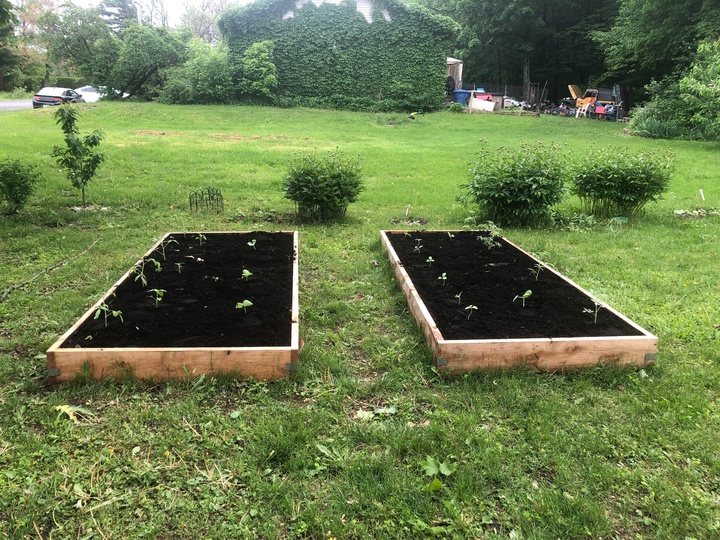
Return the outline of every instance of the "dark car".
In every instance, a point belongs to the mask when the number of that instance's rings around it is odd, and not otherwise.
[[[72,103],[85,102],[81,94],[72,89],[56,87],[45,87],[35,94],[32,100],[33,108],[39,108],[48,106],[61,105],[65,103]]]

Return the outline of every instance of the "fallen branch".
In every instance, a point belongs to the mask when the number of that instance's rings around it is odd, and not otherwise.
[[[85,250],[79,254],[69,259],[54,264],[28,279],[18,284],[7,287],[0,298],[0,303],[4,302],[12,291],[19,289],[34,281],[43,275],[57,268],[66,264],[71,261],[81,257],[92,249],[102,238],[101,236],[96,240]]]

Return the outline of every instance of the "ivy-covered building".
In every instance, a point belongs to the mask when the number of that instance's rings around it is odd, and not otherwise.
[[[397,0],[258,0],[251,4],[229,10],[220,17],[219,26],[233,57],[238,61],[252,44],[270,40],[273,44],[273,60],[277,70],[278,85],[274,92],[274,99],[277,104],[380,111],[433,109],[440,106],[444,96],[446,77],[446,58],[450,51],[458,28],[452,19],[434,14],[422,6],[405,4]]]

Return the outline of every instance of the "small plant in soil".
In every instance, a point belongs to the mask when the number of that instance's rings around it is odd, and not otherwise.
[[[254,306],[252,302],[246,299],[241,302],[239,302],[235,305],[236,309],[243,309],[243,313],[247,313],[247,307],[249,307]]]
[[[178,262],[179,263],[175,263],[176,268],[178,273],[181,273],[184,265],[184,263]]]
[[[469,320],[473,312],[474,311],[478,309],[479,308],[475,305],[469,304],[471,305],[466,306],[465,309],[466,310],[470,311],[469,312],[467,319]]]
[[[538,281],[540,273],[544,269],[542,264],[540,263],[536,263],[533,267],[529,268],[528,269],[535,279],[535,281]]]
[[[94,317],[95,320],[99,319],[101,313],[104,317],[104,326],[107,327],[108,325],[108,320],[109,316],[117,318],[124,322],[122,315],[122,311],[118,310],[111,310],[107,304],[103,302],[104,303],[100,304],[95,312]]]
[[[442,286],[445,286],[447,281],[447,276],[445,272],[443,272],[437,279],[442,281]]]
[[[199,243],[199,244],[201,247],[206,239],[206,237],[205,235],[200,233],[201,234],[196,235],[195,238]]]
[[[600,303],[595,301],[594,304],[594,309],[590,308],[584,308],[583,311],[585,313],[590,313],[594,315],[594,324],[597,324],[597,321],[598,313],[602,306]]]
[[[148,292],[152,297],[155,302],[155,305],[157,309],[159,306],[160,301],[162,301],[164,295],[166,291],[167,290],[161,289],[150,289]]]
[[[422,239],[416,239],[416,244],[414,248],[414,252],[419,253],[420,253],[421,250],[423,246],[421,245]]]
[[[449,238],[454,238],[455,236],[454,234],[448,231],[447,233]]]
[[[162,266],[160,262],[153,258],[148,258],[145,263],[152,263],[155,269],[155,272],[158,273],[162,271]]]
[[[429,256],[426,260],[426,261],[428,264],[428,268],[430,268],[432,263],[434,262],[434,260],[432,256]]]
[[[457,294],[454,295],[454,296],[458,301],[458,305],[460,305],[462,293],[462,291]]]
[[[254,251],[256,248],[256,239],[252,239],[251,241],[247,242],[247,245],[253,248]]]
[[[246,269],[243,269],[242,275],[242,279],[246,280],[247,282],[249,279],[249,277],[253,275],[253,273]]]
[[[527,290],[521,295],[516,295],[513,300],[514,303],[516,299],[521,299],[522,301],[522,306],[525,307],[526,300],[532,295],[532,290]]]
[[[174,244],[178,244],[177,240],[170,238],[158,245],[157,251],[159,251],[163,258],[163,260],[166,260],[166,253],[165,253],[168,246],[174,243]]]

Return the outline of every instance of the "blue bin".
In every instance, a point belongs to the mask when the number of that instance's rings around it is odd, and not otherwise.
[[[461,103],[459,104],[465,105],[470,95],[470,91],[464,90],[456,90],[453,92],[454,96],[453,102],[457,103]]]

